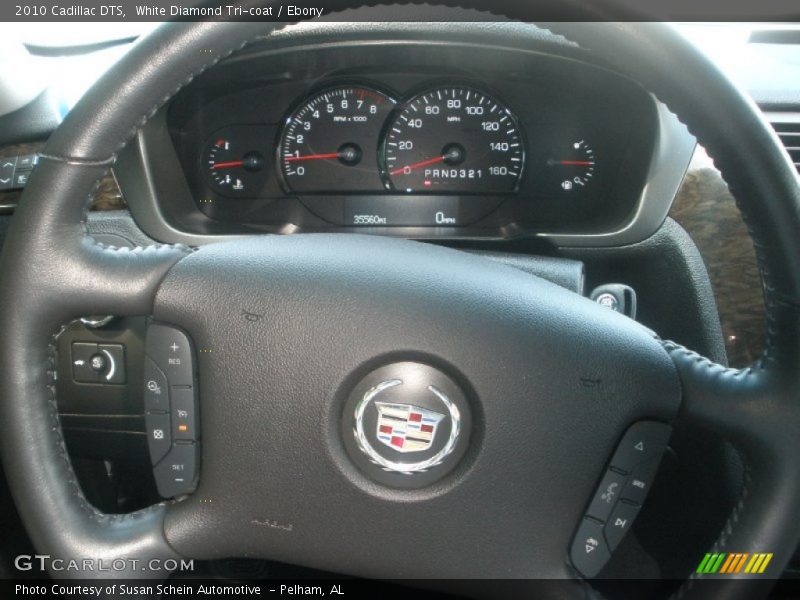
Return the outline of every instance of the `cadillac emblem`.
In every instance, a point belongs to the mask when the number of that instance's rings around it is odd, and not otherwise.
[[[430,448],[433,442],[438,424],[446,415],[411,405],[380,402],[374,402],[378,412],[377,435],[378,441],[400,452],[407,453],[424,451]]]
[[[461,417],[458,407],[440,389],[430,384],[421,397],[418,390],[413,402],[403,402],[403,381],[399,379],[384,380],[367,391],[356,406],[354,433],[358,447],[371,461],[385,470],[409,474],[426,471],[442,462],[454,449],[459,436]]]

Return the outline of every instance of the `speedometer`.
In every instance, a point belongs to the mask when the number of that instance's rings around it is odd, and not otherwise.
[[[519,184],[524,166],[524,149],[521,135],[512,112],[488,94],[466,87],[443,87],[420,94],[411,99],[395,116],[388,126],[384,142],[384,176],[392,189],[408,192],[503,194],[515,191]]]
[[[287,119],[278,148],[278,162],[287,191],[308,193],[373,191],[383,187],[378,164],[378,150],[381,128],[396,102],[384,94],[365,87],[342,86],[325,90],[303,101]]]

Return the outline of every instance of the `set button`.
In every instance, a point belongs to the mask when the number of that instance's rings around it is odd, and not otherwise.
[[[154,469],[154,475],[160,495],[166,498],[174,497],[193,491],[196,486],[198,453],[196,444],[190,443],[174,443],[169,453]]]

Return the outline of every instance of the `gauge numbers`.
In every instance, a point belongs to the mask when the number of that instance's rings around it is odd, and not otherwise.
[[[407,192],[503,194],[515,191],[521,179],[524,163],[523,141],[515,119],[511,112],[488,94],[466,87],[442,87],[420,94],[412,98],[388,125],[384,148],[384,174],[390,188]]]
[[[289,191],[313,193],[373,190],[382,186],[378,164],[378,150],[381,128],[394,106],[394,100],[382,93],[365,87],[336,87],[318,93],[305,101],[288,117],[279,146],[278,161],[285,185]]]

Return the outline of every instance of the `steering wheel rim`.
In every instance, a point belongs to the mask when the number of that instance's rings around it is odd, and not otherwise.
[[[2,438],[4,467],[21,514],[35,544],[56,556],[175,558],[179,555],[165,534],[166,502],[126,516],[105,515],[90,506],[79,489],[60,432],[52,380],[55,333],[61,324],[85,314],[151,315],[160,284],[193,252],[184,246],[157,246],[127,250],[104,247],[86,235],[87,196],[127,142],[181,88],[208,67],[279,26],[261,24],[193,23],[167,25],[142,41],[85,96],[50,139],[14,219],[0,262],[0,297],[7,307],[23,305],[26,312],[7,311],[0,316],[0,361],[10,369],[2,381],[2,417],[7,426]],[[800,198],[794,168],[756,106],[670,28],[653,24],[610,24],[601,31],[592,25],[553,23],[543,25],[593,52],[602,62],[640,82],[679,115],[709,152],[736,198],[754,241],[764,284],[768,328],[767,349],[759,362],[746,370],[727,369],[670,342],[663,343],[679,372],[683,393],[682,417],[720,434],[740,451],[747,467],[743,495],[713,548],[772,552],[774,570],[783,569],[800,539],[800,475],[791,460],[800,454],[797,432],[800,414],[795,395],[800,369],[797,340],[800,333],[800,270],[793,264],[800,251]],[[756,580],[746,587],[732,579],[715,588],[720,597],[744,597],[768,589],[769,580]],[[492,11],[523,20],[528,16],[518,2],[493,3]],[[342,0],[335,8],[356,8],[363,2]],[[139,572],[121,571],[114,575],[141,576]],[[682,64],[680,75],[671,65]]]

